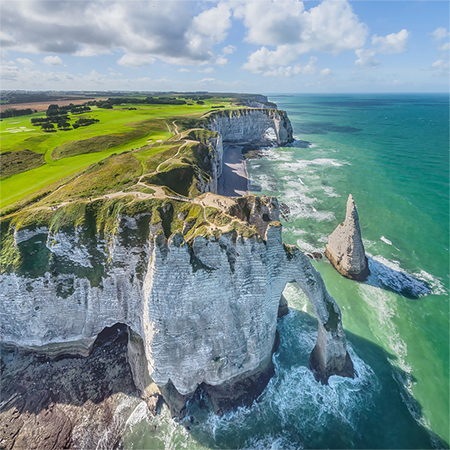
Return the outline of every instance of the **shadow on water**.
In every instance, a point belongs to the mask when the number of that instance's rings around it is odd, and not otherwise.
[[[310,148],[312,145],[312,143],[308,141],[300,140],[296,140],[290,144],[286,145],[287,147],[306,148]]]
[[[189,405],[187,416],[181,423],[197,443],[208,448],[362,448],[448,448],[448,443],[419,423],[423,416],[422,407],[408,392],[401,380],[414,381],[413,377],[395,366],[396,357],[374,343],[354,334],[347,332],[350,351],[357,373],[355,379],[332,377],[328,386],[321,385],[315,381],[309,369],[309,355],[317,336],[317,320],[308,314],[291,308],[288,315],[279,320],[281,344],[274,358],[276,373],[263,393],[251,408],[240,408],[222,417],[214,416],[205,397],[199,397]]]
[[[376,260],[368,256],[368,261],[370,272],[370,274],[365,283],[377,287],[390,291],[410,299],[417,299],[431,292],[429,285],[425,282],[417,279],[403,272],[395,270]]]

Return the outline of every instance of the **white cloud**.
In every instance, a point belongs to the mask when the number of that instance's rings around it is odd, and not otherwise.
[[[204,78],[198,82],[203,83],[214,83],[218,81],[214,78]]]
[[[358,17],[353,13],[351,7],[347,1],[339,1],[325,0],[317,6],[305,12],[303,2],[296,0],[277,1],[273,0],[262,7],[260,2],[249,2],[235,9],[235,16],[242,18],[248,30],[246,41],[256,44],[277,46],[284,45],[295,46],[296,53],[305,53],[313,50],[336,54],[348,50],[353,50],[364,45],[367,35],[367,26],[359,21]]]
[[[320,76],[327,76],[331,75],[331,69],[329,68],[324,68],[326,69],[322,69],[319,73]]]
[[[431,65],[431,69],[436,75],[448,77],[450,72],[450,67],[449,60],[447,59],[440,59],[436,61]]]
[[[0,78],[4,81],[14,81],[18,79],[20,75],[20,70],[17,66],[9,65],[0,65]]]
[[[214,68],[210,67],[208,67],[202,70],[198,70],[199,73],[204,73],[208,74],[215,73],[215,72]]]
[[[450,49],[450,43],[446,42],[448,43],[443,44],[439,49],[441,51],[449,51]]]
[[[26,58],[17,58],[16,61],[23,65],[26,69],[31,69],[35,64],[30,60]]]
[[[56,56],[47,56],[43,58],[42,62],[47,65],[52,66],[62,66],[63,64],[63,62],[60,57],[55,55]]]
[[[304,75],[315,75],[316,71],[315,63],[317,62],[317,57],[311,57],[308,63],[304,66],[299,65],[291,66],[281,66],[276,69],[264,72],[264,76],[285,77],[290,77],[301,74]]]
[[[272,51],[264,47],[256,51],[249,56],[248,62],[243,65],[243,68],[249,70],[254,73],[263,73],[278,66],[290,64],[298,58],[298,55],[292,52],[289,46],[278,46],[276,50]]]
[[[407,42],[410,33],[405,29],[403,29],[399,32],[390,34],[384,37],[375,35],[372,38],[372,44],[375,48],[376,52],[385,54],[389,54],[398,53],[406,51]]]
[[[236,47],[232,45],[228,45],[222,49],[222,53],[225,55],[227,54],[231,54],[238,49]]]
[[[191,72],[190,71],[190,70],[186,68],[181,68],[177,70],[180,72],[185,73]]]
[[[225,56],[225,55],[229,55],[233,53],[237,48],[236,47],[232,45],[228,45],[222,49],[222,54],[218,55],[216,59],[215,64],[219,66],[224,66],[228,64],[228,60]]]
[[[180,64],[199,64],[213,61],[214,57],[213,46],[223,41],[231,24],[230,15],[230,8],[225,2],[221,2],[196,15],[189,8],[189,4],[184,2],[112,1],[105,2],[101,1],[74,2],[62,1],[23,0],[11,2],[2,2],[0,45],[3,51],[12,50],[21,52],[71,54],[79,56],[92,56],[120,51],[128,55],[133,65],[137,54],[147,57],[158,57],[165,61]]]
[[[431,33],[434,37],[436,40],[440,40],[450,36],[450,32],[448,32],[446,28],[440,27],[435,30],[435,31]]]
[[[227,58],[221,55],[219,55],[215,62],[216,65],[223,66],[227,64],[228,62]]]
[[[137,68],[152,64],[155,62],[155,58],[149,55],[139,54],[124,54],[117,62],[117,64],[122,66],[129,67]]]
[[[359,49],[355,51],[355,52],[358,58],[360,58],[355,61],[355,64],[360,66],[363,67],[375,67],[379,65],[381,63],[375,57],[376,53],[375,51],[370,49],[368,50],[363,49]]]
[[[230,6],[224,2],[220,2],[217,6],[204,11],[197,16],[193,18],[190,28],[186,34],[188,42],[188,47],[191,52],[205,55],[204,60],[213,58],[212,46],[223,41],[227,35],[227,31],[231,26],[231,13]]]
[[[342,1],[325,0],[317,6],[305,12],[303,3],[297,0],[291,0],[281,1],[273,0],[262,7],[260,2],[248,2],[236,8],[235,16],[243,19],[247,32],[246,40],[255,44],[263,44],[261,48],[250,55],[243,68],[258,73],[269,71],[278,66],[286,66],[296,61],[299,55],[313,51],[337,54],[349,50],[354,50],[364,45],[368,33],[367,26],[359,20],[346,0]],[[267,46],[276,46],[275,50],[269,50]]]

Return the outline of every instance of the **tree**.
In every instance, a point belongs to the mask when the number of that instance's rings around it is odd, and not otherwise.
[[[43,123],[41,127],[43,131],[49,132],[48,131],[54,130],[54,125],[51,123]]]

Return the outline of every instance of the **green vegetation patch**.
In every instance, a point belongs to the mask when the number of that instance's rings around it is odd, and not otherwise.
[[[118,146],[125,143],[130,140],[142,136],[144,132],[136,130],[127,133],[97,136],[87,139],[79,141],[70,141],[54,149],[52,153],[52,160],[58,160],[66,157],[89,153],[101,152],[110,148]]]
[[[140,192],[146,194],[154,194],[156,191],[148,187],[141,184],[136,184],[138,185],[133,185],[123,190],[125,192]]]
[[[50,202],[55,203],[67,200],[67,199],[90,198],[98,195],[102,195],[124,189],[136,183],[141,173],[141,163],[129,152],[118,155],[113,155],[96,163],[86,170],[72,182],[67,184],[46,199],[46,203]]]
[[[190,131],[186,134],[186,138],[191,140],[195,140],[207,145],[209,141],[209,139],[218,137],[219,133],[214,131],[211,131],[207,129],[194,129]]]
[[[233,219],[229,216],[228,215],[223,213],[219,210],[215,208],[211,207],[206,207],[205,211],[206,217],[210,222],[217,226],[225,226],[231,223]]]
[[[197,179],[195,176],[195,168],[189,164],[179,164],[177,165],[171,165],[170,169],[163,172],[153,174],[143,178],[143,181],[148,184],[159,185],[166,186],[176,193],[188,197],[197,195],[198,191],[196,187]]]
[[[145,168],[146,172],[152,172],[156,171],[157,167],[162,163],[168,159],[173,157],[178,151],[179,146],[173,146],[165,150],[157,152],[158,148],[155,148],[155,153],[145,161]]]
[[[45,159],[43,154],[36,153],[29,150],[20,150],[22,151],[10,152],[6,152],[1,154],[1,178],[4,178],[36,168],[41,166],[45,164]]]

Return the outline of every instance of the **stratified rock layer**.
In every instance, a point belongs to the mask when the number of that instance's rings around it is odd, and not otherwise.
[[[273,128],[276,138],[277,145],[283,145],[293,141],[293,132],[291,123],[285,111],[274,109],[243,109],[241,110],[229,110],[219,111],[211,115],[208,127],[211,131],[216,131],[221,135],[224,142],[237,143],[258,143],[265,140],[265,135],[269,128]]]
[[[75,353],[84,354],[86,345],[80,346],[79,341],[90,342],[105,328],[119,322],[126,324],[142,339],[142,350],[130,344],[130,360],[137,385],[143,393],[150,378],[161,388],[170,384],[182,396],[191,396],[200,385],[216,386],[225,385],[247,373],[257,378],[257,371],[268,371],[267,360],[273,353],[280,299],[287,282],[297,282],[312,302],[319,321],[319,336],[314,367],[324,382],[330,374],[348,374],[346,346],[339,307],[327,291],[320,275],[301,251],[283,244],[281,224],[276,221],[254,221],[266,230],[264,238],[242,225],[245,237],[234,231],[207,237],[199,235],[187,243],[181,232],[175,232],[167,240],[159,224],[151,223],[148,213],[136,217],[118,216],[118,231],[113,240],[85,240],[85,233],[90,233],[89,229],[67,229],[56,234],[43,227],[15,231],[17,251],[36,254],[40,262],[38,267],[20,269],[2,275],[0,296],[2,317],[1,330],[3,341],[20,346],[52,352],[53,356],[70,353],[71,346]],[[274,199],[268,198],[260,204],[262,214],[275,214],[277,209]],[[254,217],[258,208],[252,197],[246,204],[253,205],[250,216]],[[103,266],[103,273],[92,279],[92,269]],[[63,247],[62,242],[71,242],[70,248]],[[52,264],[47,272],[45,259]],[[228,403],[221,399],[220,406]],[[230,397],[235,396],[229,387]]]
[[[347,204],[345,221],[339,225],[329,237],[325,252],[326,256],[339,273],[348,278],[359,281],[365,281],[369,273],[368,262],[362,240],[358,213],[351,193],[348,198]]]

